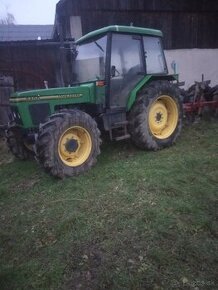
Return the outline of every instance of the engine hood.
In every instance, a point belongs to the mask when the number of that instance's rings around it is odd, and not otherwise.
[[[82,98],[89,98],[89,96],[93,95],[92,92],[94,88],[95,84],[94,82],[92,83],[86,83],[70,87],[56,88],[45,89],[33,90],[25,91],[21,92],[17,92],[11,95],[10,102],[14,103],[21,102],[29,102],[33,101],[33,102],[49,100],[67,99]]]

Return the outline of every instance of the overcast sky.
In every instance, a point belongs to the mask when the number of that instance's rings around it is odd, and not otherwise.
[[[60,2],[58,1],[60,0],[0,0],[0,18],[4,18],[7,13],[8,12],[13,14],[15,18],[16,22],[16,24],[54,24],[55,13],[56,3]]]

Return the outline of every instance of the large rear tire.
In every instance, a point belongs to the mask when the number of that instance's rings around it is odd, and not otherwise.
[[[175,142],[181,131],[183,114],[182,109],[182,102],[181,102],[178,89],[173,85],[167,81],[153,81],[140,92],[132,109],[129,115],[129,129],[132,141],[141,149],[157,150],[166,147],[171,146]]]
[[[51,175],[61,178],[68,176],[75,176],[86,171],[95,164],[97,155],[100,154],[100,147],[101,141],[100,136],[100,132],[97,127],[97,125],[93,118],[84,112],[76,110],[66,110],[63,112],[57,113],[49,117],[47,122],[41,126],[39,130],[38,139],[36,144],[38,160]]]

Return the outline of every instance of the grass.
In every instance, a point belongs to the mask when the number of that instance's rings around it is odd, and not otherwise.
[[[74,178],[58,181],[44,173],[35,161],[22,162],[13,160],[2,143],[0,146],[0,217],[1,221],[0,234],[1,241],[0,256],[0,289],[114,289],[218,289],[217,273],[218,243],[217,205],[218,187],[218,123],[202,123],[184,128],[176,146],[157,152],[144,152],[137,149],[129,142],[111,143],[103,144],[102,152],[95,167],[84,175]]]

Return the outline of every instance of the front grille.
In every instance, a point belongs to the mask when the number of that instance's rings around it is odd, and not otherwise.
[[[16,106],[11,106],[11,112],[9,113],[9,117],[10,121],[14,121],[15,123],[19,125],[23,125],[23,123],[19,113],[18,107]]]
[[[32,120],[33,125],[38,125],[43,122],[44,122],[46,118],[50,115],[50,107],[48,103],[42,103],[40,104],[33,104],[29,106],[29,110]]]

